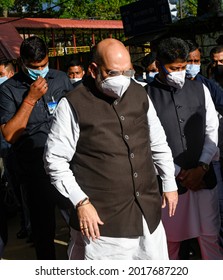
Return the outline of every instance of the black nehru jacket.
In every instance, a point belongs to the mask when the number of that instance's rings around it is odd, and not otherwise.
[[[149,144],[150,140],[148,127],[147,114],[149,106],[148,97],[146,92],[142,86],[132,81],[128,89],[121,99],[114,99],[107,97],[96,89],[93,79],[89,78],[72,92],[70,92],[66,97],[75,110],[80,128],[80,137],[77,144],[76,152],[71,162],[71,168],[80,187],[90,198],[104,224],[100,229],[101,236],[118,237],[133,237],[143,235],[142,219],[142,215],[144,215],[151,233],[155,230],[159,223],[161,218],[161,200],[158,187]],[[76,229],[79,229],[79,224],[77,218],[73,217],[71,226]]]

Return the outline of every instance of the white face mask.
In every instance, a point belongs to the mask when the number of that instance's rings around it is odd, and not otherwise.
[[[195,77],[200,71],[200,65],[194,64],[187,64],[186,69],[186,77],[190,79]]]
[[[102,73],[99,73],[96,80],[96,84],[97,88],[105,94],[109,96],[117,98],[117,97],[121,97],[128,88],[130,84],[130,79],[132,78],[122,75],[121,75],[113,77],[109,77],[103,80],[102,81],[101,74]]]
[[[72,84],[73,84],[83,79],[81,78],[71,78],[70,80]]]
[[[180,89],[184,86],[185,80],[185,78],[186,70],[182,70],[184,71],[178,71],[172,72],[167,74],[166,78],[168,85],[169,85],[178,89]]]

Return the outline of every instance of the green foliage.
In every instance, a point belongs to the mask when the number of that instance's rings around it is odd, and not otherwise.
[[[2,2],[5,6],[9,2],[13,2],[11,6],[6,7],[12,7],[10,10],[12,15],[22,16],[51,17],[69,18],[80,19],[121,19],[120,11],[120,7],[137,1],[138,0],[0,0],[0,8]],[[59,9],[51,9],[50,7],[54,6],[58,5]],[[42,10],[42,6],[44,3],[45,11]]]
[[[14,0],[0,0],[0,8],[5,9],[7,9],[13,6],[14,2]]]
[[[124,5],[126,5],[137,1],[135,0],[84,0],[86,1],[80,0],[73,0],[63,4],[62,7],[60,17],[66,18],[87,19],[85,18],[100,19],[121,19],[120,11],[120,7]]]
[[[191,16],[196,16],[197,12],[197,7],[198,1],[196,0],[181,0],[181,6],[182,18],[188,17]],[[180,5],[178,5],[179,9],[178,8],[179,13],[178,11],[179,16],[181,14],[180,11]]]

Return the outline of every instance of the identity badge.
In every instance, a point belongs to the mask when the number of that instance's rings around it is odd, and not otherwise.
[[[49,113],[52,114],[53,114],[56,108],[58,103],[54,101],[49,102],[47,104]]]

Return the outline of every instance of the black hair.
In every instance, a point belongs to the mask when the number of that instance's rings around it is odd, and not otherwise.
[[[39,62],[43,60],[47,55],[48,53],[48,49],[44,41],[40,38],[36,36],[33,36],[28,38],[23,41],[20,47],[20,54],[21,58],[23,61],[34,62]]]
[[[200,50],[198,51],[201,52],[201,50],[199,46],[195,41],[191,40],[186,40],[184,41],[188,44],[189,50],[189,52],[192,52],[196,50]]]
[[[189,53],[189,49],[188,45],[183,39],[174,37],[170,37],[172,38],[167,38],[160,41],[157,47],[156,54],[157,56],[157,60],[163,64],[165,64],[172,63],[178,59],[182,60],[183,61],[187,61],[187,60]]]
[[[223,45],[219,45],[211,49],[210,53],[210,57],[212,57],[214,53],[215,54],[223,52]]]
[[[153,63],[156,59],[156,53],[152,51],[144,57],[141,62],[142,66],[144,66],[146,68]]]
[[[68,64],[67,69],[70,67],[76,66],[80,66],[82,69],[83,70],[84,70],[84,66],[83,65],[79,59],[72,59]]]
[[[5,59],[1,59],[3,60],[0,60],[0,65],[4,65],[5,68],[10,71],[14,72],[15,70],[13,63],[9,60]]]

